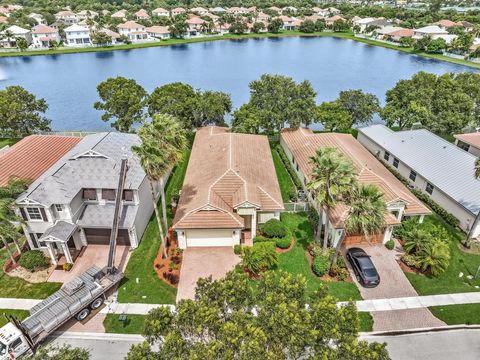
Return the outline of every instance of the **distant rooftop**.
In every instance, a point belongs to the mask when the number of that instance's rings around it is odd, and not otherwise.
[[[455,138],[463,142],[480,149],[480,132],[475,132],[473,133],[459,134],[455,135],[454,134]]]

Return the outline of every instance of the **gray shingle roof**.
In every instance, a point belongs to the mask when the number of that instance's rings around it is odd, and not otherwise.
[[[115,204],[98,205],[88,204],[84,209],[77,222],[78,225],[82,227],[92,227],[111,228],[113,221]],[[137,205],[124,205],[120,215],[119,228],[129,228],[133,227],[138,207]]]
[[[68,241],[70,237],[74,232],[77,228],[77,225],[64,221],[58,221],[54,225],[47,229],[43,235],[41,236],[41,240],[48,237],[53,237],[59,240]]]
[[[129,160],[129,170],[126,177],[125,189],[138,189],[145,176],[138,159],[131,150],[132,145],[140,144],[140,138],[134,134],[128,134],[111,132],[109,133],[99,133],[87,136],[33,183],[25,193],[19,197],[18,202],[26,198],[48,206],[55,204],[69,204],[73,197],[83,188],[101,188],[112,189],[117,188],[121,157],[126,156]]]
[[[480,181],[474,177],[474,165],[476,157],[432,133],[424,129],[394,132],[383,125],[374,125],[358,130],[385,149],[430,182],[436,187],[474,214],[478,213],[480,209]]]

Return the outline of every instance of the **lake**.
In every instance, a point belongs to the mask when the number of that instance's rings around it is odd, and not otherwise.
[[[101,113],[92,107],[97,98],[96,85],[109,77],[122,76],[134,79],[150,92],[157,86],[176,81],[188,83],[197,88],[223,91],[231,94],[235,109],[249,99],[249,82],[258,78],[264,73],[280,74],[290,76],[299,81],[306,79],[310,80],[318,94],[318,101],[333,100],[338,96],[339,91],[349,89],[361,89],[375,94],[383,101],[386,91],[399,80],[409,78],[418,71],[426,71],[438,74],[449,72],[474,71],[468,67],[407,54],[350,40],[327,37],[291,37],[281,38],[241,39],[118,51],[22,57],[0,57],[0,89],[12,85],[21,85],[38,97],[44,97],[50,106],[47,115],[52,121],[52,128],[56,130],[75,130],[94,131],[110,129],[110,125],[100,119]]]

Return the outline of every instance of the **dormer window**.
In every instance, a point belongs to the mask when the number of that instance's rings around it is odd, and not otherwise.
[[[104,200],[111,201],[115,201],[116,197],[116,191],[113,189],[102,189],[102,199]]]
[[[124,190],[123,193],[123,200],[126,201],[134,201],[134,197],[133,190]]]
[[[93,201],[97,200],[97,196],[96,191],[95,189],[83,189],[83,199],[85,200],[89,200]]]

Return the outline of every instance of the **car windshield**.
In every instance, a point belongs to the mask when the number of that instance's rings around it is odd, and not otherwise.
[[[364,274],[368,277],[373,277],[377,276],[377,274],[376,270],[372,268],[367,268],[369,269],[364,269]]]
[[[7,346],[0,342],[0,355],[6,355],[7,347]]]

